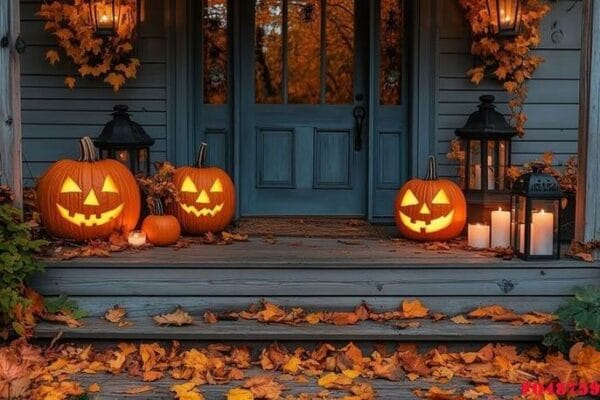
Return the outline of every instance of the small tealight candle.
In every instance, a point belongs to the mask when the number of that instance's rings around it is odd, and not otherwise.
[[[128,236],[128,243],[133,247],[138,247],[142,246],[146,244],[146,233],[142,231],[132,231]]]
[[[490,240],[490,225],[478,224],[468,224],[468,245],[473,248],[478,249],[484,249],[489,248]]]

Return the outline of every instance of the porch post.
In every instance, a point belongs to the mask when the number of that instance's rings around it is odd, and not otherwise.
[[[579,168],[576,219],[576,231],[575,240],[583,242],[587,242],[600,239],[600,98],[600,0],[585,0],[583,13],[582,57],[580,83],[580,108],[578,154]]]
[[[20,9],[19,0],[2,0],[0,4],[0,37],[1,41],[0,48],[0,183],[9,185],[15,191],[17,207],[22,205],[22,178],[21,135],[20,65],[18,54],[15,49],[15,42],[20,33]]]

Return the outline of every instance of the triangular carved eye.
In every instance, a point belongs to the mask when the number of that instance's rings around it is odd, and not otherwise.
[[[450,204],[449,198],[448,197],[446,193],[443,189],[440,189],[440,190],[436,195],[432,201],[432,204],[441,204],[445,205]]]
[[[219,193],[223,192],[223,187],[221,182],[219,178],[217,178],[210,190],[210,192],[215,193]]]
[[[181,187],[181,191],[184,192],[193,193],[197,193],[198,191],[197,187],[196,186],[189,176],[187,176],[184,181]]]
[[[410,206],[419,204],[419,201],[412,191],[409,188],[406,193],[404,195],[402,199],[401,204],[402,207],[406,206]]]
[[[82,191],[78,184],[71,178],[67,177],[63,184],[61,189],[61,193],[81,193]]]
[[[119,191],[114,181],[110,175],[107,175],[104,181],[102,189],[102,192],[107,193],[119,193]]]

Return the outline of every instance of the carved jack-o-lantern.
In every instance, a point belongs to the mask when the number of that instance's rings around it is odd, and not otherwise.
[[[222,232],[231,221],[235,212],[235,190],[233,182],[227,173],[218,167],[205,167],[207,144],[202,142],[198,155],[196,165],[192,167],[182,167],[177,169],[174,175],[173,181],[179,192],[179,202],[172,202],[167,209],[168,213],[177,217],[185,233],[196,235],[208,232]]]
[[[430,156],[427,176],[424,180],[418,179],[409,180],[400,190],[395,200],[395,218],[396,224],[402,235],[412,240],[429,241],[447,240],[457,237],[462,231],[466,222],[466,203],[464,195],[459,187],[453,181],[438,179],[437,174],[435,157]]]
[[[91,139],[85,136],[80,142],[82,153],[81,160],[60,160],[53,164],[40,179],[37,189],[37,200],[43,223],[49,233],[57,237],[79,240],[84,240],[107,237],[115,231],[130,231],[136,226],[140,213],[140,194],[135,178],[127,168],[115,160],[97,160],[95,148]]]

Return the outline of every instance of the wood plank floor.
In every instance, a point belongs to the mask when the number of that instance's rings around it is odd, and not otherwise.
[[[123,374],[119,375],[100,374],[90,375],[81,374],[74,377],[84,388],[93,383],[98,383],[102,389],[100,393],[96,394],[98,400],[119,400],[123,399],[146,400],[173,399],[173,393],[168,390],[173,384],[184,383],[181,381],[175,381],[169,378],[150,383],[154,390],[137,395],[127,395],[123,394],[129,389],[149,384]],[[365,380],[357,379],[356,382],[369,382],[377,392],[377,400],[392,400],[415,399],[416,397],[411,391],[415,389],[427,389],[433,385],[447,389],[456,389],[457,395],[465,390],[474,387],[468,380],[456,378],[447,384],[437,384],[419,380],[413,382],[406,380],[395,382],[383,380]],[[238,381],[223,385],[205,385],[198,388],[207,400],[224,400],[227,392],[230,388],[240,387],[242,383]],[[316,384],[316,379],[312,378],[309,382],[303,384],[291,382],[283,382],[287,389],[283,394],[294,394],[307,393],[316,394],[324,389]],[[502,383],[494,380],[490,385],[496,398],[507,397],[513,398],[520,394],[520,385]],[[335,398],[340,398],[349,393],[345,390],[331,390]],[[265,375],[265,371],[259,370],[246,371],[246,376]]]
[[[146,268],[150,266],[161,268],[191,267],[208,268],[234,267],[239,268],[301,268],[363,268],[369,266],[383,266],[407,268],[440,267],[454,268],[458,266],[466,268],[475,268],[542,267],[547,269],[571,267],[592,268],[600,268],[600,263],[586,263],[570,259],[550,261],[527,262],[517,259],[506,261],[484,252],[468,251],[455,246],[448,250],[425,250],[427,245],[403,240],[307,238],[279,237],[272,243],[259,237],[251,237],[249,242],[237,242],[227,246],[195,244],[187,248],[155,248],[139,251],[124,251],[105,258],[81,258],[65,261],[47,259],[48,268],[77,268],[94,267],[101,263],[103,266],[117,268]]]
[[[435,322],[428,320],[420,320],[421,326],[413,328],[400,328],[393,322],[384,323],[365,321],[355,325],[339,326],[324,324],[309,325],[303,324],[294,326],[283,324],[268,324],[245,320],[233,321],[220,321],[214,324],[206,324],[199,321],[193,325],[178,327],[159,327],[150,318],[137,318],[128,319],[134,326],[123,328],[99,318],[87,318],[82,321],[84,326],[77,328],[69,328],[62,325],[47,323],[41,323],[36,326],[35,334],[36,338],[51,338],[61,332],[64,339],[92,340],[99,339],[130,340],[168,340],[217,341],[382,341],[390,342],[413,341],[469,342],[474,341],[540,341],[551,329],[550,325],[515,326],[505,322],[499,323],[486,320],[477,320],[471,325],[459,325],[447,320]]]

